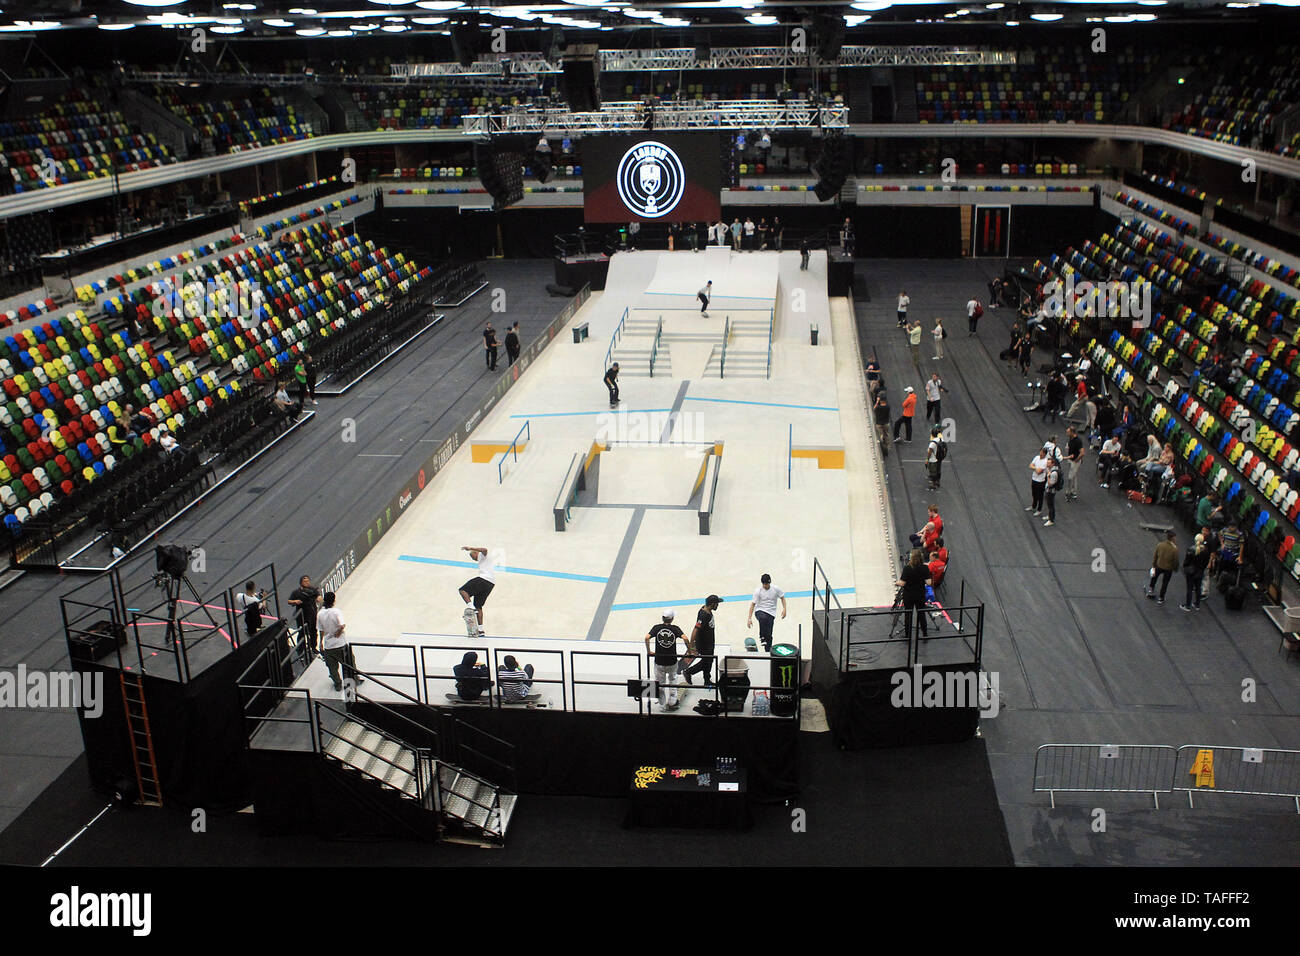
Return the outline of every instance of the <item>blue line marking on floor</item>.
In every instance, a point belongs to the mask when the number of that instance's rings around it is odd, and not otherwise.
[[[710,302],[711,308],[713,302],[721,299],[732,300],[775,301],[775,294],[771,296],[739,296],[735,295],[721,296],[714,296],[710,298]],[[690,298],[690,293],[681,293],[650,291],[645,291],[644,295],[680,296],[684,298]],[[646,307],[630,306],[634,309],[641,308],[658,308],[656,307]],[[684,309],[690,306],[683,306]]]
[[[704,603],[706,595],[686,599],[616,604],[611,607],[610,611],[645,610],[663,608],[674,608]],[[734,595],[723,595],[723,603],[729,603],[750,602],[753,597],[752,593]],[[814,592],[810,590],[786,592],[786,599],[805,598],[812,597]],[[853,588],[832,589],[838,595],[850,594]]]
[[[545,577],[567,580],[605,584],[608,580],[606,576],[585,575],[554,571],[504,566],[496,568],[497,572]],[[477,562],[431,558],[411,555],[399,555],[398,560],[403,561],[449,567],[460,567],[470,569],[477,569]]]
[[[511,414],[510,418],[516,419],[581,416],[590,415],[638,413],[664,413],[671,412],[672,408],[656,408],[652,409],[606,409],[594,411],[586,411],[547,413]]]
[[[820,406],[756,401],[735,400],[689,396],[685,400],[701,402],[707,402],[775,407],[837,412],[839,407]]]

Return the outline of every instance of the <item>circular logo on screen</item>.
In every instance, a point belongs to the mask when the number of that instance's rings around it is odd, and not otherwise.
[[[674,151],[659,142],[643,141],[629,149],[619,162],[616,174],[616,182],[620,197],[627,208],[640,217],[657,218],[666,215],[676,207],[683,196],[686,178],[683,164]]]

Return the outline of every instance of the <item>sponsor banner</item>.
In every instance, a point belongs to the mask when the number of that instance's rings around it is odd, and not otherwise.
[[[401,488],[375,516],[321,579],[322,590],[336,591],[363,560],[417,496],[422,493],[445,466],[505,393],[518,379],[518,375],[500,377],[482,406],[443,441],[424,464],[408,478]],[[590,296],[590,286],[585,286],[550,323],[543,334],[524,350],[517,364],[521,375],[546,346],[550,344]]]

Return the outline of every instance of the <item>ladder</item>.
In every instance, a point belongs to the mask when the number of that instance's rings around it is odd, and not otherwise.
[[[124,672],[119,675],[131,751],[140,802],[146,805],[162,806],[162,801],[152,737],[142,678],[136,674],[128,675]]]

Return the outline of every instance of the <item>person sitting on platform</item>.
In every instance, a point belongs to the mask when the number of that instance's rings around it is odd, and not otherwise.
[[[946,561],[947,549],[936,547],[927,554],[927,566],[930,572],[931,588],[938,588],[942,583],[946,570],[947,559]],[[941,550],[944,557],[939,556]]]
[[[927,507],[927,523],[920,529],[908,537],[913,547],[918,548],[930,549],[935,539],[941,535],[943,528],[943,522],[937,505],[932,504]]]
[[[498,668],[498,684],[501,698],[504,703],[513,703],[536,699],[541,695],[533,695],[531,682],[534,674],[534,667],[530,664],[520,667],[519,663],[513,655],[506,655],[502,663]]]
[[[460,699],[464,701],[478,700],[490,685],[490,672],[487,664],[478,662],[476,652],[468,651],[463,656],[461,663],[453,667],[453,673],[456,678],[456,689]]]

